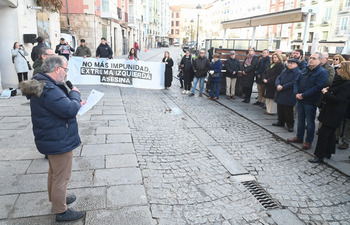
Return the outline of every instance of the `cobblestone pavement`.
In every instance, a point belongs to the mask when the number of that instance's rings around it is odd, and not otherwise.
[[[278,140],[270,133],[215,102],[203,98],[186,96],[179,93],[178,87],[174,87],[170,90],[156,91],[121,89],[124,106],[126,110],[137,156],[142,173],[147,194],[152,212],[152,216],[158,220],[159,224],[222,224],[271,224],[275,222],[269,218],[264,209],[242,184],[233,181],[228,172],[199,139],[194,135],[192,127],[202,129],[247,169],[251,175],[255,176],[259,184],[278,201],[306,223],[311,224],[349,224],[350,212],[350,193],[349,178],[341,174],[325,165],[314,165],[307,162],[308,155],[294,147]]]

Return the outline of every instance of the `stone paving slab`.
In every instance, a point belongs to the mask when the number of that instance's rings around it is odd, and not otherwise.
[[[131,153],[129,154],[135,153],[132,143],[118,143],[114,144],[105,144],[87,145],[83,145],[81,156],[85,156],[102,155],[107,155],[122,154],[126,154]]]
[[[130,225],[153,225],[157,224],[153,221],[149,208],[145,206],[136,206],[134,207],[125,207],[121,209],[106,210],[92,211],[87,212],[86,219],[86,225],[97,225],[95,224],[104,225],[110,225],[113,220],[113,224]]]
[[[132,167],[137,167],[138,165],[137,159],[135,154],[125,154],[121,155],[107,155],[106,158],[106,168],[115,168]]]
[[[141,172],[139,168],[114,168],[112,169],[103,169],[105,170],[100,169],[95,171],[94,178],[93,180],[94,186],[107,186],[112,185],[133,184],[142,184],[142,177]]]
[[[107,189],[107,206],[112,208],[117,207],[121,207],[139,205],[146,205],[146,207],[148,203],[144,186],[142,185],[122,185],[120,186],[112,186]]]
[[[107,135],[106,142],[106,143],[110,144],[111,143],[132,143],[132,139],[131,134],[117,134],[115,135]]]
[[[2,182],[0,182],[0,195],[10,194],[25,193],[39,191],[43,191],[47,190],[47,174],[29,174],[27,175],[3,176],[0,177],[0,178]]]
[[[27,170],[31,163],[31,160],[23,160],[19,161],[0,161],[0,169],[2,176],[12,176],[21,174],[25,174]]]
[[[0,203],[1,201],[0,208],[0,225],[1,223],[1,219],[3,219],[7,218],[12,208],[15,203],[15,202],[18,197],[18,195],[3,195],[1,196],[0,197]]]
[[[48,200],[48,196],[47,192],[36,192],[38,193],[34,193],[20,194],[15,204],[9,217],[10,218],[30,217],[33,216],[47,215],[51,214],[51,204]]]
[[[96,133],[97,135],[102,134],[130,134],[131,132],[129,127],[120,127],[122,126],[113,127],[109,126],[111,127],[97,127]]]

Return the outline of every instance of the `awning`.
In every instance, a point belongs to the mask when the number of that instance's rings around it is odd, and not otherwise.
[[[221,22],[223,26],[224,29],[230,29],[245,28],[257,26],[265,26],[281,24],[290,23],[300,22],[304,22],[304,20],[303,13],[301,8],[296,8],[298,9],[294,9],[277,12],[266,14],[250,17],[239,19]]]

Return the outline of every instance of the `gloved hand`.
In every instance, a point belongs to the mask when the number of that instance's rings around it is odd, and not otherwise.
[[[211,75],[214,74],[214,70],[210,70],[209,72]]]

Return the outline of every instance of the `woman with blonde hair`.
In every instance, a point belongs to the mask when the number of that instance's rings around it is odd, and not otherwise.
[[[173,62],[172,57],[171,59],[170,54],[167,50],[164,54],[164,58],[162,60],[163,64],[164,62],[166,66],[165,73],[165,89],[167,89],[171,86],[173,74],[172,68],[174,63]]]
[[[344,115],[347,105],[350,100],[350,61],[344,61],[339,65],[338,72],[338,76],[335,77],[331,86],[322,89],[322,94],[324,95],[322,103],[321,102],[320,113],[318,119],[322,124],[321,129],[320,127],[316,148],[314,154],[316,158],[309,160],[309,162],[314,163],[322,163],[325,157],[329,158],[335,153],[336,139],[335,132],[338,127],[343,119]]]
[[[335,71],[335,75],[338,75],[338,71],[337,71],[341,63],[342,62],[346,60],[339,54],[336,55],[334,55],[333,58],[333,63],[332,65]]]
[[[268,115],[275,115],[277,112],[277,105],[274,101],[274,99],[276,88],[275,84],[276,78],[280,75],[284,68],[284,66],[282,58],[279,54],[275,53],[273,53],[271,58],[272,58],[270,66],[265,70],[262,77],[263,81],[263,97],[265,97],[266,110],[265,114]]]

